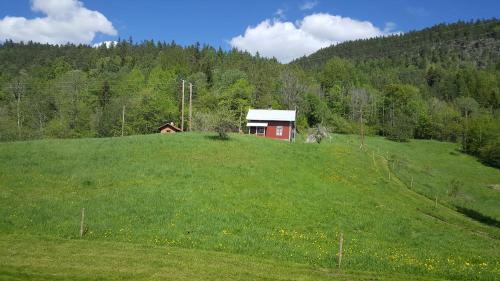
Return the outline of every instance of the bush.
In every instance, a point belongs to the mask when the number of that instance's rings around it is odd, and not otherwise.
[[[297,128],[297,132],[307,132],[307,130],[309,127],[308,123],[307,122],[307,118],[305,116],[301,115],[300,114],[297,118],[296,124]]]
[[[327,123],[331,129],[334,133],[346,134],[350,134],[360,132],[353,129],[353,128],[352,124],[345,119],[339,115],[335,114],[331,114],[327,119]]]
[[[193,114],[193,130],[203,132],[214,131],[214,118],[215,120],[214,114],[209,113],[197,112]]]
[[[235,121],[235,117],[233,112],[226,107],[221,106],[217,111],[215,114],[214,119],[214,129],[218,134],[220,139],[228,139],[229,137],[228,132],[233,131],[237,128],[237,122]]]
[[[493,167],[500,168],[500,138],[496,138],[496,139],[489,141],[480,151],[480,158],[483,163],[493,166]]]
[[[393,126],[388,126],[386,130],[387,135],[387,139],[394,141],[401,142],[405,142],[412,138],[414,134],[414,125],[410,117],[403,115],[398,117],[401,119],[397,121],[399,122],[395,122]]]

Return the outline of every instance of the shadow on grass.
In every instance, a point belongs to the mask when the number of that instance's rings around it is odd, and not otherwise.
[[[456,206],[457,211],[472,219],[484,224],[495,227],[500,228],[500,221],[496,220],[497,219],[482,214],[474,210],[462,207]]]
[[[211,140],[218,141],[230,141],[230,137],[222,138],[218,135],[205,135],[204,137]]]

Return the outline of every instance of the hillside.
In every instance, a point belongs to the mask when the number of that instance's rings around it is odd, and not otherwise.
[[[480,68],[484,68],[489,66],[496,67],[500,59],[500,21],[496,19],[465,22],[462,21],[450,24],[441,24],[420,30],[391,36],[351,41],[324,48],[308,56],[296,60],[291,64],[297,64],[307,69],[322,67],[329,59],[336,57],[357,61],[364,61],[372,59],[387,60],[393,64],[424,66],[429,63],[446,65],[447,68],[470,64]]]
[[[500,230],[498,226],[500,191],[488,187],[500,183],[500,170],[483,166],[472,157],[458,152],[455,144],[416,140],[405,143],[394,143],[378,137],[367,137],[367,150],[360,150],[357,136],[336,135],[321,144],[288,143],[234,134],[229,141],[220,141],[200,132],[174,135],[152,135],[115,138],[13,142],[0,143],[0,256],[0,279],[86,279],[125,276],[132,279],[162,279],[175,273],[179,280],[197,278],[254,280],[258,278],[316,280],[412,279],[497,280],[500,276]],[[341,271],[336,269],[339,234],[344,236],[344,253]],[[85,208],[86,235],[80,240],[78,233],[81,208]],[[69,261],[59,268],[53,266],[62,260]],[[450,186],[457,186],[456,192],[447,192]],[[473,216],[465,208],[483,216]],[[110,275],[117,267],[120,275]],[[437,206],[433,194],[438,194]]]
[[[492,19],[440,25],[402,35],[348,42],[325,49],[291,64],[283,65],[276,61],[236,50],[225,51],[204,45],[181,46],[173,42],[169,43],[152,41],[136,42],[123,40],[114,46],[94,48],[83,45],[47,45],[30,42],[22,43],[6,42],[0,45],[0,141],[28,140],[50,138],[86,138],[157,133],[157,127],[166,122],[180,123],[182,81],[186,81],[184,96],[188,97],[189,85],[193,85],[193,130],[198,131],[214,131],[213,121],[221,111],[233,121],[232,130],[236,132],[240,126],[244,128],[244,114],[251,108],[297,109],[297,126],[302,132],[320,125],[335,133],[358,134],[361,123],[367,134],[384,136],[399,141],[414,139],[430,139],[460,143],[462,151],[475,156],[491,166],[500,167],[500,20]]]
[[[0,263],[0,279],[5,280],[164,280],[276,280],[309,280],[364,281],[372,279],[392,281],[406,280],[415,281],[443,280],[427,277],[421,277],[395,273],[390,274],[367,272],[348,272],[327,268],[321,268],[290,262],[285,262],[223,252],[160,246],[148,246],[129,243],[80,240],[58,239],[44,237],[20,236],[0,236],[0,252],[2,256]]]

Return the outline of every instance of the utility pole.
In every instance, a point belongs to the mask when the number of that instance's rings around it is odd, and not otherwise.
[[[190,87],[189,102],[189,131],[193,130],[192,129],[192,92],[193,84],[191,83],[189,83]]]
[[[184,131],[184,100],[185,84],[185,80],[182,80],[182,93],[181,110],[181,131]]]

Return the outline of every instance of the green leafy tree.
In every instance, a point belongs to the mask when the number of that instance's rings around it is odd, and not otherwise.
[[[469,97],[461,97],[456,100],[456,104],[463,117],[462,143],[462,149],[466,152],[468,151],[470,144],[469,133],[470,135],[470,124],[469,126],[471,116],[478,111],[478,103],[473,98]]]
[[[319,75],[319,80],[323,89],[327,91],[331,88],[337,85],[341,85],[342,87],[349,88],[357,84],[358,82],[358,76],[356,70],[354,66],[350,61],[336,57],[334,57],[328,61],[322,71]]]
[[[307,93],[304,98],[301,106],[299,109],[299,113],[305,116],[307,123],[309,127],[313,127],[317,125],[322,123],[326,119],[328,112],[327,107],[325,102],[321,100],[316,94]]]
[[[357,119],[359,126],[360,144],[360,148],[364,148],[365,130],[365,125],[368,113],[370,106],[373,102],[373,98],[371,94],[367,90],[359,88],[360,89],[354,89],[350,91],[351,101],[351,109],[353,121]]]
[[[220,105],[217,111],[215,112],[213,121],[214,123],[214,129],[218,134],[219,139],[225,140],[229,139],[229,132],[234,131],[238,124],[235,121],[235,117],[232,111],[226,106]]]
[[[383,105],[385,113],[385,124],[384,129],[387,136],[390,139],[398,141],[405,141],[414,136],[414,131],[416,127],[418,118],[418,98],[419,92],[417,88],[409,85],[394,84],[386,87],[384,94],[384,98]]]
[[[227,107],[232,111],[234,116],[237,116],[238,120],[238,126],[240,132],[243,120],[244,122],[244,115],[248,110],[250,103],[251,96],[255,89],[246,79],[239,79],[227,88],[225,89],[219,102],[220,103]]]
[[[54,98],[57,109],[56,119],[52,119],[47,128],[51,136],[64,137],[77,137],[90,136],[90,122],[91,110],[87,103],[90,100],[88,88],[88,78],[85,72],[78,70],[73,70],[61,75],[56,81],[53,89],[55,94]]]

